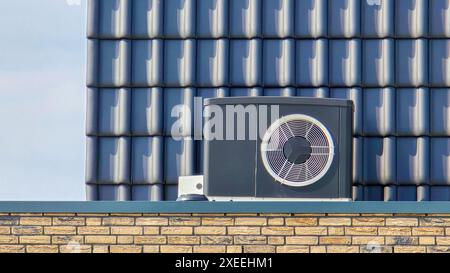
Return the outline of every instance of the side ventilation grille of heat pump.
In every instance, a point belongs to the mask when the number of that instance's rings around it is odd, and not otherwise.
[[[273,123],[264,136],[261,146],[261,153],[263,162],[266,169],[274,179],[281,183],[289,186],[300,187],[311,185],[323,177],[329,169],[333,160],[334,154],[334,144],[331,135],[325,126],[319,121],[309,116],[300,114],[296,114],[283,117]]]

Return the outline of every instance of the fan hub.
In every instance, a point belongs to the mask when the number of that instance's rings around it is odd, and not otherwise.
[[[310,142],[306,139],[302,137],[291,137],[285,144],[283,148],[283,153],[286,159],[290,162],[294,164],[300,164],[304,163],[311,157],[312,149]]]

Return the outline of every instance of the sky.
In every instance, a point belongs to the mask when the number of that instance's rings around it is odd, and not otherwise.
[[[62,201],[85,200],[84,176],[85,134],[85,74],[86,52],[86,0],[2,0],[0,4],[0,179],[0,201],[12,200],[21,201]]]

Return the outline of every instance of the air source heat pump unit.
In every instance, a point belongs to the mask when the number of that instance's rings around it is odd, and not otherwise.
[[[352,170],[352,127],[353,105],[351,101],[334,99],[286,97],[236,97],[207,99],[205,102],[204,178],[204,192],[209,200],[220,201],[233,200],[237,201],[264,200],[286,201],[299,200],[351,200]]]

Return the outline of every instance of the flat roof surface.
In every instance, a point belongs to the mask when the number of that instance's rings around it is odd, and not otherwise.
[[[90,202],[85,201],[69,202],[40,202],[6,201],[0,203],[0,213],[300,213],[407,213],[450,213],[450,202],[173,202],[169,201],[157,202],[124,202],[112,201]]]

